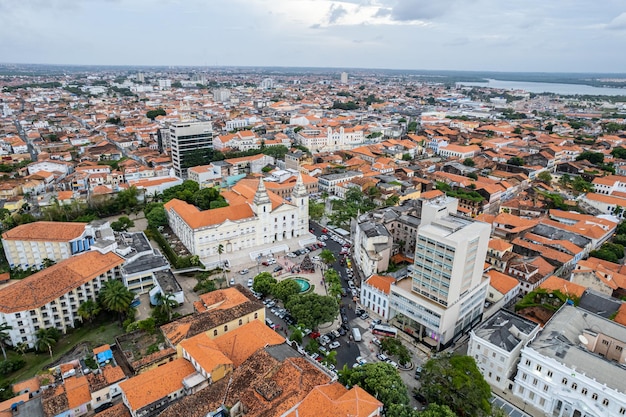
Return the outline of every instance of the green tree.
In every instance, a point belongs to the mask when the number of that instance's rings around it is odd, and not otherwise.
[[[323,249],[320,254],[320,260],[326,264],[329,265],[335,262],[336,262],[336,258],[334,254],[331,250],[327,249]]]
[[[523,166],[524,164],[524,160],[520,157],[514,156],[507,161],[507,164],[512,165],[519,166]]]
[[[433,404],[429,404],[427,408],[423,411],[417,414],[418,417],[458,417],[447,405]]]
[[[40,328],[36,333],[35,348],[41,352],[47,349],[49,352],[51,359],[53,355],[52,348],[57,342],[60,337],[59,331],[55,328]]]
[[[403,161],[411,161],[412,159],[411,155],[408,153],[403,153],[402,158]]]
[[[77,311],[78,315],[80,316],[82,320],[85,320],[90,323],[100,312],[100,306],[95,301],[91,300],[87,300],[81,303]]]
[[[552,175],[547,171],[542,171],[537,175],[537,179],[549,185],[551,183],[552,179]]]
[[[570,175],[568,174],[563,174],[559,179],[559,184],[563,187],[567,187],[571,182],[572,181]]]
[[[395,206],[399,203],[400,199],[399,196],[395,195],[392,195],[386,199],[384,205],[387,207]]]
[[[376,205],[370,197],[363,194],[363,192],[357,187],[351,187],[346,193],[344,200],[333,200],[333,212],[328,216],[332,224],[342,227],[349,227],[350,221],[357,216],[358,213],[366,213],[376,208]],[[377,190],[375,187],[371,187]]]
[[[492,411],[490,402],[491,392],[490,388],[480,372],[473,358],[468,356],[455,356],[445,355],[430,360],[424,365],[421,376],[421,392],[429,403],[446,404],[456,413],[463,416],[488,416]]]
[[[475,166],[475,162],[474,162],[473,158],[467,158],[463,161],[463,165],[470,167],[474,167]]]
[[[155,297],[157,304],[155,309],[159,310],[160,315],[164,316],[168,323],[171,319],[173,311],[178,305],[178,304],[174,298],[174,294],[160,292],[155,295]]]
[[[252,290],[263,295],[272,294],[275,284],[276,286],[277,280],[268,272],[263,272],[254,277],[253,283]]]
[[[156,228],[167,225],[168,221],[167,213],[162,204],[158,204],[160,205],[154,207],[146,214],[146,218],[148,222],[149,227]]]
[[[310,201],[309,204],[309,215],[312,220],[317,221],[321,220],[324,215],[325,211],[325,204],[322,202],[318,203],[314,201]]]
[[[120,324],[122,321],[123,316],[129,309],[130,305],[134,298],[133,294],[128,289],[120,280],[107,280],[100,290],[99,297],[104,308],[110,311],[118,313],[120,317]]]
[[[374,363],[367,363],[361,366],[355,368],[349,369],[345,366],[339,373],[339,380],[343,385],[351,387],[357,385],[363,389],[383,403],[386,415],[392,416],[403,415],[400,411],[405,408],[409,404],[409,400],[406,386],[402,380],[397,369],[388,363],[382,362],[376,362]]]
[[[619,159],[626,159],[626,148],[620,147],[616,147],[611,151],[611,155]]]
[[[290,340],[294,341],[300,345],[302,345],[303,338],[303,334],[301,330],[297,327],[293,326],[290,327],[291,333],[289,337]]]
[[[407,131],[409,132],[413,132],[415,133],[418,125],[416,121],[410,121],[407,127]]]
[[[577,191],[586,193],[588,192],[592,192],[593,190],[593,184],[584,180],[582,177],[578,176],[574,180],[572,184],[572,188]]]
[[[128,231],[129,228],[134,227],[134,223],[129,217],[125,216],[121,216],[118,220],[111,223],[111,228],[115,231],[120,232],[124,231]]]
[[[336,298],[329,296],[323,296],[313,293],[300,295],[292,296],[285,305],[297,322],[298,323],[312,329],[317,328],[319,324],[333,321],[338,316],[339,308]]]
[[[586,160],[595,165],[598,165],[603,163],[604,159],[604,154],[600,152],[584,151],[576,157],[576,161]]]
[[[166,114],[165,110],[162,108],[160,107],[154,110],[150,110],[146,113],[146,117],[152,120],[159,116],[165,116]]]
[[[135,210],[139,203],[138,199],[139,191],[135,186],[132,186],[127,189],[118,192],[115,200],[115,205],[119,211],[130,212]]]
[[[277,298],[281,300],[285,303],[289,300],[289,298],[299,293],[300,291],[300,287],[298,283],[294,280],[290,279],[286,279],[279,282],[274,285],[272,290],[272,294]]]
[[[6,362],[7,358],[5,348],[5,344],[7,340],[10,340],[9,330],[12,330],[12,326],[8,325],[8,323],[7,322],[3,322],[0,326],[0,348],[1,348],[4,359]]]

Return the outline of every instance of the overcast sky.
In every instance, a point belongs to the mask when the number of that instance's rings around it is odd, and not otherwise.
[[[0,0],[0,62],[68,64],[146,65],[292,66],[454,70],[532,71],[561,72],[626,72],[626,0],[314,0]]]

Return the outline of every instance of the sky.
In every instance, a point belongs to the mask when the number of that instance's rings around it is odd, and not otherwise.
[[[223,0],[0,0],[0,63],[23,63],[106,65],[239,66],[265,66],[497,71],[626,73],[626,1],[621,0]]]

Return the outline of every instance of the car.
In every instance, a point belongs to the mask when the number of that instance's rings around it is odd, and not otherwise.
[[[332,341],[333,340],[336,338],[334,334],[331,332],[324,334],[324,336],[325,336],[330,340]]]
[[[323,227],[322,232],[324,234],[328,233],[328,231],[325,227],[324,229]]]
[[[113,405],[113,403],[111,402],[108,402],[104,403],[95,408],[94,407],[94,412],[97,413],[98,413],[107,409],[111,408]]]
[[[358,293],[356,289],[354,288],[352,288],[351,291],[351,295],[354,297],[358,297]]]
[[[361,309],[362,308],[358,308],[355,310],[355,314],[358,316],[359,316],[364,313],[365,313],[365,310]]]
[[[398,364],[395,361],[391,360],[387,360],[389,361],[385,361],[396,368],[398,368]]]
[[[319,332],[311,332],[309,335],[310,338],[315,339],[319,338],[321,336]]]
[[[283,318],[287,324],[291,325],[295,324],[295,319],[290,314],[286,314],[284,318]]]
[[[348,323],[349,321],[348,317],[346,316],[348,315],[342,315],[342,322],[344,323]]]
[[[417,380],[419,380],[421,376],[422,371],[422,367],[421,366],[417,366],[415,370],[415,373],[414,378]]]
[[[338,330],[334,330],[330,333],[335,337],[333,338],[339,338],[341,336]]]
[[[338,330],[338,331],[340,335],[340,336],[344,336],[347,332],[346,331],[343,327],[340,327]]]
[[[426,403],[427,401],[425,397],[420,393],[416,391],[413,391],[413,395],[414,399],[421,403]]]
[[[270,311],[271,313],[276,315],[279,309],[276,305],[275,307],[271,308]]]
[[[253,279],[248,279],[247,285],[248,287],[252,287],[253,285]]]
[[[283,270],[284,269],[283,266],[279,265],[278,265],[274,268],[273,272],[278,272]]]
[[[380,319],[374,319],[376,320],[372,320],[371,325],[371,327],[373,327],[382,323],[382,320]]]
[[[369,318],[369,317],[368,313],[364,313],[359,317],[364,320],[365,320]]]
[[[241,275],[245,275],[249,273],[249,269],[244,269],[240,271],[239,274]]]
[[[320,355],[317,353],[313,353],[311,356],[312,359],[317,360],[317,357],[318,359]]]
[[[292,258],[298,257],[297,256],[297,254],[293,252],[289,252],[286,256]]]
[[[361,356],[357,356],[356,360],[357,362],[358,363],[362,365],[363,364],[367,363],[367,360]]]
[[[268,261],[263,261],[261,264],[264,266],[268,266],[270,265]]]
[[[378,338],[374,337],[372,340],[372,343],[379,347],[383,346],[382,345],[382,344]]]
[[[323,346],[324,346],[329,343],[330,343],[330,339],[326,336],[321,336],[318,341]]]
[[[323,346],[320,346],[318,349],[320,353],[324,355],[325,356],[327,356],[329,352],[327,348]]]
[[[328,245],[324,242],[321,242],[320,245],[320,247],[325,247]]]
[[[141,303],[140,299],[138,298],[137,298],[133,300],[130,305],[131,308],[137,308]]]
[[[269,258],[267,261],[269,266],[270,265],[276,264],[276,260],[273,258]]]
[[[361,366],[362,365],[358,363],[354,363],[352,366],[352,368],[357,368]]]
[[[312,333],[312,330],[311,330],[307,328],[306,328],[302,330],[304,336],[306,336]]]
[[[381,353],[380,353],[375,356],[381,361],[385,362],[390,359],[385,355]]]
[[[267,318],[265,320],[266,325],[271,328],[273,328],[275,325],[271,319]]]
[[[271,308],[275,306],[276,304],[277,303],[273,300],[269,300],[267,304],[265,305],[269,308]]]
[[[313,256],[311,259],[314,261],[320,261],[320,257],[318,256]]]
[[[332,349],[336,349],[340,347],[341,346],[339,342],[337,341],[333,341],[333,342],[329,344],[329,348]]]

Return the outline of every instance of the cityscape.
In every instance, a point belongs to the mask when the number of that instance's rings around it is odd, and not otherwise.
[[[28,0],[0,8],[0,417],[456,417],[623,417],[626,413],[626,75],[619,49],[625,40],[626,12],[617,2],[593,8],[584,1],[557,8],[538,2],[522,3],[390,1],[235,1],[222,5],[199,2]]]

